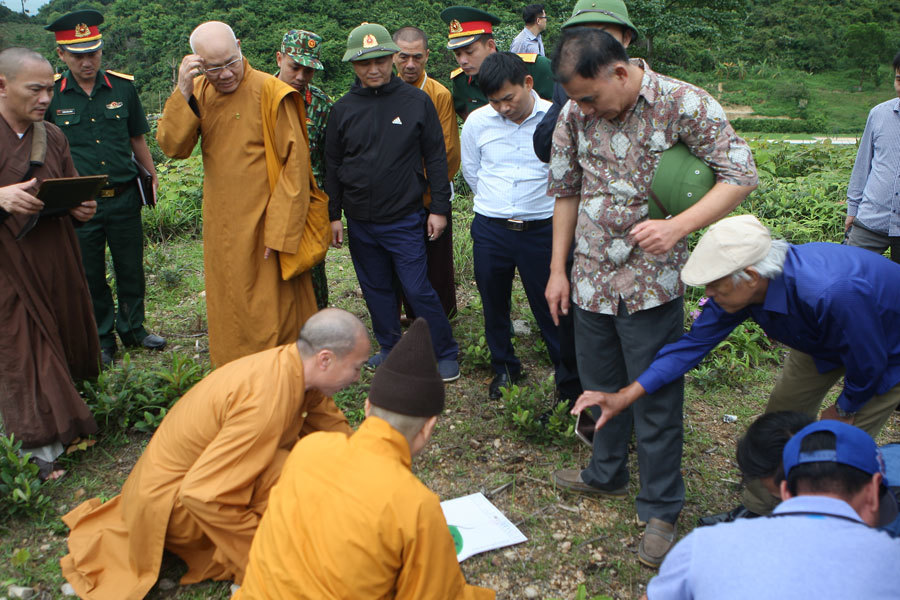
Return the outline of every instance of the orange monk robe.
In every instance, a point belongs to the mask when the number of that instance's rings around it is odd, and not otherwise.
[[[492,590],[467,585],[457,561],[455,547],[437,497],[410,472],[411,458],[407,440],[384,420],[369,416],[352,437],[324,433],[309,436],[296,445],[286,463],[281,479],[272,491],[268,508],[254,540],[244,583],[231,600],[336,600],[364,598],[368,600],[490,600],[496,596]]]
[[[265,73],[252,69],[244,58],[244,76],[236,91],[222,95],[203,77],[196,78],[194,92],[196,114],[177,87],[167,101],[156,132],[159,146],[169,157],[188,158],[200,137],[204,169],[203,224],[204,260],[210,355],[212,363],[218,367],[236,358],[296,340],[304,321],[317,310],[309,271],[287,281],[282,280],[278,257],[263,258],[266,247],[289,254],[296,254],[306,221],[312,175],[304,125],[301,121],[302,99],[290,86]],[[267,172],[263,113],[277,111],[274,139],[269,141],[283,167],[271,193]]]
[[[172,407],[127,479],[120,495],[102,504],[98,498],[88,500],[62,518],[71,530],[68,542],[70,553],[61,559],[62,572],[81,598],[109,600],[143,599],[158,577],[164,547],[184,559],[189,569],[181,581],[183,585],[209,579],[242,581],[253,536],[267,503],[269,491],[278,479],[285,460],[298,437],[316,431],[335,431],[340,438],[352,433],[344,416],[331,400],[314,391],[304,392],[303,365],[295,342],[239,359],[209,374]]]
[[[448,179],[452,182],[460,167],[461,151],[459,127],[451,93],[446,87],[430,77],[423,71],[422,75],[413,85],[426,93],[431,99],[437,111],[443,132],[447,157],[448,171]],[[424,204],[426,208],[430,205],[430,190],[427,189],[424,196]]]

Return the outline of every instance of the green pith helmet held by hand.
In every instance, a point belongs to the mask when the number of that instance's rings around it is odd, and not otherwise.
[[[492,27],[501,23],[500,19],[492,14],[480,9],[464,6],[453,6],[441,11],[441,18],[449,27],[447,48],[451,50],[464,47],[474,42],[481,35],[492,34]]]
[[[383,26],[377,24],[364,23],[352,30],[348,37],[347,50],[342,58],[343,62],[372,59],[394,54],[400,52],[400,48],[394,43],[389,33]]]
[[[291,30],[284,35],[281,47],[281,53],[289,56],[298,64],[318,70],[325,69],[320,61],[319,56],[323,39],[318,35],[312,32],[301,30]]]
[[[579,0],[573,9],[572,15],[562,26],[563,28],[575,26],[582,26],[592,23],[606,23],[615,24],[631,29],[634,38],[639,37],[639,33],[629,17],[627,8],[623,0]]]
[[[651,199],[649,203],[649,219],[663,219],[679,214],[696,203],[712,188],[716,181],[714,172],[705,162],[693,155],[685,144],[680,142],[662,153],[651,184]]]
[[[66,14],[45,27],[45,29],[54,33],[58,46],[76,54],[94,52],[103,46],[102,35],[99,30],[99,26],[104,20],[103,14],[95,10],[81,10]]]

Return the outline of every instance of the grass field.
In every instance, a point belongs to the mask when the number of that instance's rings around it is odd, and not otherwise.
[[[452,325],[461,348],[461,380],[447,386],[447,407],[429,447],[413,462],[416,474],[444,499],[482,490],[528,537],[527,543],[474,557],[461,564],[469,582],[497,589],[499,599],[540,598],[575,598],[579,584],[590,594],[622,599],[639,597],[655,572],[640,565],[635,557],[642,530],[636,522],[634,502],[638,489],[637,465],[632,453],[629,497],[621,500],[592,499],[555,488],[550,477],[555,469],[586,465],[590,450],[574,438],[548,430],[522,412],[526,396],[533,405],[549,410],[553,401],[547,381],[552,371],[520,285],[513,294],[513,318],[522,320],[531,328],[514,339],[529,375],[522,388],[505,401],[488,401],[487,386],[492,374],[485,362],[480,303],[472,276],[470,237],[471,199],[461,198],[455,203],[454,226],[460,313]],[[732,508],[739,501],[739,475],[734,460],[734,441],[763,409],[784,350],[752,341],[750,334],[736,331],[725,346],[687,377],[683,471],[687,492],[678,536],[688,533],[699,516]],[[44,517],[0,517],[0,596],[10,584],[33,587],[42,599],[60,598],[63,581],[57,561],[65,552],[66,529],[59,517],[87,498],[115,496],[148,440],[152,429],[133,422],[125,428],[114,422],[106,424],[95,445],[64,459],[68,476],[40,489],[51,498]],[[186,231],[168,236],[154,220],[153,237],[146,249],[148,328],[168,338],[169,345],[161,354],[140,350],[121,360],[113,374],[184,371],[185,364],[208,368],[201,241]],[[773,144],[754,144],[764,181],[745,206],[759,213],[781,234],[795,240],[836,239],[842,191],[854,150],[822,146],[796,148]],[[328,253],[327,267],[332,305],[349,310],[368,323],[368,317],[346,248]],[[227,583],[206,583],[183,587],[175,585],[184,568],[178,560],[167,560],[150,598],[225,599],[229,595]],[[359,422],[370,375],[364,374],[362,382],[335,398],[355,424]],[[879,442],[900,442],[900,418],[892,417]],[[173,186],[187,175],[172,168],[162,184]],[[696,305],[696,293],[688,296],[688,309]],[[723,422],[724,415],[736,415],[735,423]]]

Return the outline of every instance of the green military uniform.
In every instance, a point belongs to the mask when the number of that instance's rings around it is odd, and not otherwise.
[[[442,11],[441,18],[449,27],[447,49],[453,50],[465,47],[479,40],[484,36],[493,36],[492,27],[500,23],[500,19],[494,15],[479,9],[463,6],[453,6]],[[451,86],[455,112],[465,120],[472,111],[489,103],[479,87],[477,75],[467,76],[460,67],[451,73]],[[534,90],[541,98],[552,100],[554,83],[550,60],[537,54],[518,54],[526,64],[527,70],[532,77]]]
[[[68,139],[74,164],[80,175],[106,174],[109,178],[107,186],[97,197],[98,205],[96,215],[76,230],[79,241],[102,348],[113,353],[116,347],[116,330],[125,345],[139,345],[147,335],[143,325],[145,284],[143,268],[143,237],[141,221],[141,202],[136,182],[138,171],[132,160],[131,138],[149,132],[149,126],[130,75],[99,69],[91,94],[85,93],[68,70],[57,77],[52,100],[44,117],[59,126]],[[108,243],[116,278],[118,313],[106,278],[105,247]],[[47,27],[52,31],[59,31],[73,15],[67,15]],[[101,22],[103,17],[93,11],[81,11],[73,14],[95,13]],[[85,51],[96,51],[102,42],[98,38],[96,47]]]
[[[325,128],[333,102],[327,94],[315,86],[308,84],[302,95],[306,110],[306,125],[309,137],[309,147],[312,170],[319,188],[324,189],[326,171],[324,151],[325,141]],[[291,30],[284,35],[281,47],[281,54],[289,56],[297,63],[320,71],[324,69],[319,57],[323,39],[315,33],[302,30]],[[318,309],[328,307],[328,289],[324,261],[311,268],[311,277]]]
[[[479,87],[477,74],[471,77],[466,76],[461,69],[456,69],[451,73],[452,93],[455,111],[464,119],[474,110],[488,104],[488,100]],[[541,98],[552,100],[553,87],[554,83],[550,60],[537,54],[518,54],[526,64],[529,73],[534,81],[534,90]]]

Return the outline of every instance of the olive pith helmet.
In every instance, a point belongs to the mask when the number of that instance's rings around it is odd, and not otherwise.
[[[500,19],[494,15],[480,9],[464,6],[453,6],[441,11],[441,18],[449,27],[447,48],[452,50],[470,45],[482,35],[493,35],[492,27],[501,23]]]
[[[684,143],[679,142],[661,154],[650,188],[649,217],[653,219],[663,219],[679,214],[696,203],[712,188],[716,181],[715,175],[711,168],[702,160],[693,155]]]
[[[343,62],[365,60],[391,55],[401,50],[393,41],[386,28],[377,24],[363,23],[352,30],[348,37],[347,49],[342,59]]]
[[[57,19],[44,28],[54,33],[56,41],[59,47],[73,53],[82,53],[95,52],[103,46],[102,35],[99,30],[99,26],[104,20],[103,14],[95,10],[79,10],[67,14]]]
[[[561,27],[583,26],[593,23],[607,23],[619,25],[631,30],[634,40],[639,36],[639,32],[630,19],[627,8],[623,0],[579,0],[576,4],[570,17]]]

